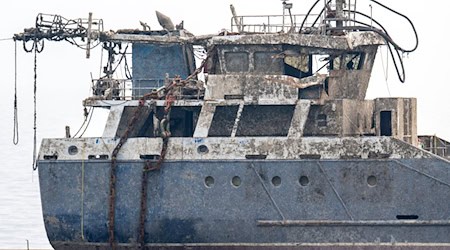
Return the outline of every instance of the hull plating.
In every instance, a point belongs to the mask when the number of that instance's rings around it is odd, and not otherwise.
[[[291,160],[187,161],[166,161],[160,171],[151,172],[148,177],[147,214],[145,224],[145,243],[159,246],[169,244],[193,244],[199,247],[203,244],[244,244],[279,244],[310,243],[314,244],[361,243],[450,243],[450,164],[442,159],[431,158],[427,159],[345,160]],[[111,162],[98,160],[80,161],[48,161],[40,160],[39,171],[44,220],[49,239],[56,248],[75,246],[106,246],[108,239],[109,172]],[[138,246],[142,167],[144,161],[120,161],[117,167],[115,236],[119,244],[125,248]],[[290,247],[301,245],[284,245]]]

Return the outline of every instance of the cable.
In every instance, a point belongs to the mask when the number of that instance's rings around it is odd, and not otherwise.
[[[85,118],[82,124],[78,130],[74,135],[73,138],[77,137],[77,136],[83,128],[86,123],[88,119],[88,117],[91,112],[93,108],[93,107],[90,108],[88,112],[85,106],[84,110],[85,116]]]
[[[0,38],[0,41],[6,41],[13,40],[13,38]]]
[[[18,119],[18,107],[17,102],[18,104],[17,97],[17,41],[14,41],[15,47],[15,52],[14,77],[15,81],[14,86],[14,109],[13,128],[13,143],[14,145],[18,145],[19,141]]]
[[[385,32],[381,32],[380,30],[372,28],[372,26],[362,22],[355,20],[351,20],[355,23],[361,24],[366,27],[356,26],[337,28],[330,28],[330,30],[359,30],[372,31],[377,33],[384,38],[387,44],[390,53],[394,63],[399,80],[404,83],[406,79],[405,69],[402,56],[401,56],[399,51],[406,53],[412,52],[416,50],[419,44],[419,40],[417,31],[413,23],[407,16],[396,11],[382,4],[375,0],[371,0],[371,1],[392,12],[406,19],[410,24],[413,30],[416,41],[415,46],[411,49],[407,49],[403,48],[394,41],[389,35],[387,31],[379,22],[375,20],[371,17],[365,14],[355,10],[344,10],[344,11],[352,13],[361,15],[374,21]],[[312,6],[307,13],[302,23],[300,28],[299,33],[301,33],[305,23],[307,19],[313,10],[320,0],[317,0]],[[315,20],[313,26],[315,25],[324,11],[326,7],[326,5]],[[396,49],[396,56],[392,50],[391,45]],[[400,63],[401,70],[399,69],[398,62]],[[326,3],[329,4],[330,0]]]
[[[89,119],[85,127],[85,128],[81,134],[78,138],[81,138],[83,136],[90,124],[91,120],[93,116],[93,114],[95,109],[93,107],[91,110]]]
[[[353,30],[368,31],[372,31],[379,34],[381,36],[385,39],[388,44],[388,48],[389,48],[391,55],[392,58],[395,58],[394,54],[391,47],[390,48],[389,44],[391,44],[395,47],[396,46],[392,44],[392,39],[389,37],[384,33],[377,29],[372,28],[363,26],[348,26],[344,27],[334,28],[329,28],[329,30]],[[401,74],[400,71],[396,62],[395,59],[394,60],[394,65],[396,69],[399,80],[403,83],[404,83],[406,78],[405,74],[405,70],[402,58],[400,54],[398,49],[396,49],[397,56],[399,59],[400,65],[402,70]],[[359,21],[354,21],[357,22]]]
[[[419,43],[419,39],[417,31],[412,21],[405,15],[390,8],[375,0],[370,0],[373,2],[390,11],[406,19],[410,24],[414,32],[416,40],[416,44],[413,49],[408,49],[410,50],[404,49],[404,50],[402,49],[403,52],[407,52],[407,53],[415,51],[418,47]]]
[[[312,6],[309,10],[305,16],[304,20],[303,20],[299,30],[299,32],[300,34],[308,17],[312,11],[319,2],[321,0],[317,0]]]
[[[384,64],[384,59],[382,51],[380,49],[381,61],[383,69],[384,77],[384,78],[386,85],[389,96],[390,97],[392,96],[390,90],[388,82],[388,57],[386,57],[386,68]]]
[[[37,152],[37,54],[41,52],[38,51],[38,44],[36,40],[33,45],[34,49],[34,123],[33,130],[34,128],[34,133],[33,144],[34,142],[33,149],[33,170],[34,172],[37,168],[36,160]]]
[[[349,12],[358,14],[365,17],[369,19],[378,25],[384,32],[389,38],[390,42],[397,49],[403,52],[408,53],[415,51],[417,49],[419,42],[418,38],[418,34],[416,30],[413,25],[413,29],[415,34],[416,40],[416,44],[414,48],[415,49],[405,49],[400,46],[396,43],[395,43],[381,23],[364,13],[358,11],[348,10],[344,10],[345,12]],[[362,24],[368,27],[373,27],[370,25],[356,20],[352,20],[352,21],[357,23]]]
[[[314,27],[319,20],[321,15],[322,15],[325,10],[328,4],[329,5],[331,1],[332,0],[330,0],[325,4],[327,5],[323,7],[325,8],[322,8],[321,12],[320,12],[314,22],[312,23],[311,27]]]

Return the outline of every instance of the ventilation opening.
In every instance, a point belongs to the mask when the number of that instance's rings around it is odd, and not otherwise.
[[[245,155],[246,160],[247,159],[256,160],[263,160],[267,158],[267,155],[260,154],[258,155]]]
[[[242,100],[244,99],[244,95],[224,95],[224,99],[227,100],[234,100],[239,99],[237,100]]]
[[[395,217],[399,220],[416,220],[420,217],[417,215],[398,215]]]
[[[107,155],[89,155],[88,158],[90,160],[106,160],[110,157]]]
[[[319,154],[302,154],[298,156],[301,158],[299,159],[310,159],[314,160],[321,159],[321,155]]]
[[[148,155],[140,155],[140,159],[145,160],[158,160],[160,159],[160,155],[150,154]]]
[[[385,153],[379,153],[371,151],[370,153],[369,151],[368,158],[371,159],[386,159],[390,158],[391,154]]]
[[[380,114],[380,135],[383,136],[392,136],[392,111],[381,111]]]
[[[57,160],[58,158],[59,157],[55,154],[53,155],[44,155],[44,160]]]

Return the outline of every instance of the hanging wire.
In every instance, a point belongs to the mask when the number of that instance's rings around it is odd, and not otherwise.
[[[92,112],[93,111],[93,107],[90,107],[89,112],[85,106],[84,108],[84,116],[85,118],[82,124],[78,130],[74,135],[73,138],[76,138],[81,131],[84,127],[88,121],[89,117],[89,116]]]
[[[33,126],[34,131],[34,135],[33,144],[34,142],[33,149],[33,170],[34,172],[37,168],[36,160],[37,152],[37,102],[37,53],[41,52],[43,48],[43,45],[41,50],[38,50],[38,42],[36,39],[33,44],[34,52],[34,128]]]
[[[14,41],[15,45],[15,62],[14,66],[15,70],[14,73],[15,82],[14,91],[14,110],[13,129],[13,143],[14,145],[18,145],[19,141],[18,119],[18,114],[17,87],[17,41]]]
[[[386,64],[385,66],[384,59],[384,58],[382,50],[379,50],[379,52],[381,56],[381,60],[384,76],[384,81],[385,79],[386,87],[390,98],[392,96],[390,90],[388,80],[388,61],[389,59],[388,54],[386,56]],[[387,47],[387,53],[388,53],[389,53],[389,49]]]
[[[90,114],[89,118],[85,127],[83,131],[78,138],[81,138],[84,134],[88,128],[90,124],[91,120],[93,116],[94,110],[94,108],[92,108]]]

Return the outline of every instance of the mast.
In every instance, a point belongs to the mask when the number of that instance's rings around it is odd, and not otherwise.
[[[336,2],[336,27],[338,28],[342,28],[343,26],[343,16],[344,18],[343,11],[345,2],[344,1],[346,0],[335,0]]]

